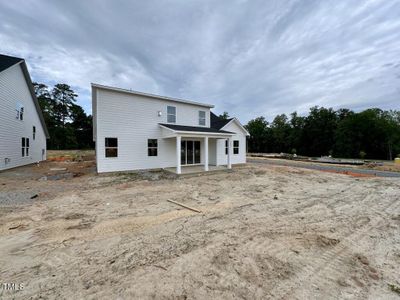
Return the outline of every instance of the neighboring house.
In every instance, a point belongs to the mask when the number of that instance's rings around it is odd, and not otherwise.
[[[48,133],[38,101],[36,97],[27,67],[24,59],[4,55],[0,55],[0,170],[16,167],[41,161],[46,159],[46,138],[48,138]]]
[[[202,165],[205,171],[209,171],[209,165],[219,166],[224,164],[230,169],[232,164],[241,164],[246,162],[246,138],[249,134],[236,118],[225,120],[218,117],[211,112],[212,105],[167,97],[148,94],[129,90],[92,84],[92,99],[94,139],[96,146],[97,172],[107,172],[146,169],[154,169],[174,167],[177,174],[181,174],[181,168],[185,166]]]

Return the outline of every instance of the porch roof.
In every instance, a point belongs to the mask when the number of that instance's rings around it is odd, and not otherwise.
[[[184,134],[190,133],[197,134],[205,134],[222,135],[226,135],[230,136],[236,134],[231,132],[208,127],[187,126],[181,125],[169,124],[159,123],[160,126],[175,133]]]

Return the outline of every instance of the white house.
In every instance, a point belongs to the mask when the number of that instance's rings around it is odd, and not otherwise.
[[[185,100],[149,94],[95,84],[92,84],[92,102],[94,138],[96,149],[97,172],[103,172],[124,171],[145,169],[176,168],[176,173],[180,174],[183,167],[197,165],[203,166],[205,171],[209,171],[209,166],[218,166],[225,165],[229,168],[234,164],[242,164],[246,162],[246,138],[249,134],[236,118],[225,120],[218,117],[211,112],[212,105]]]
[[[38,101],[36,97],[27,67],[24,59],[4,55],[0,55],[0,170],[16,167],[41,161],[46,159],[46,138],[48,138],[48,133]]]

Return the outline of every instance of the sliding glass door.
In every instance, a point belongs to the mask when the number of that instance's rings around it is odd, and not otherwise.
[[[181,165],[188,165],[199,164],[201,155],[200,150],[200,141],[183,140],[185,141],[181,141]]]

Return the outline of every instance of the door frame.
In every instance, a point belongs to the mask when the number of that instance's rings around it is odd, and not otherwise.
[[[190,166],[201,165],[201,141],[197,140],[184,139],[186,140],[181,140],[181,165],[184,166]],[[188,164],[187,162],[188,160],[188,151],[187,142],[192,142],[193,163]],[[199,153],[199,162],[196,162],[196,143],[198,143],[199,149],[198,147]],[[182,157],[183,159],[182,155],[183,151],[185,154],[185,159],[183,162]]]

